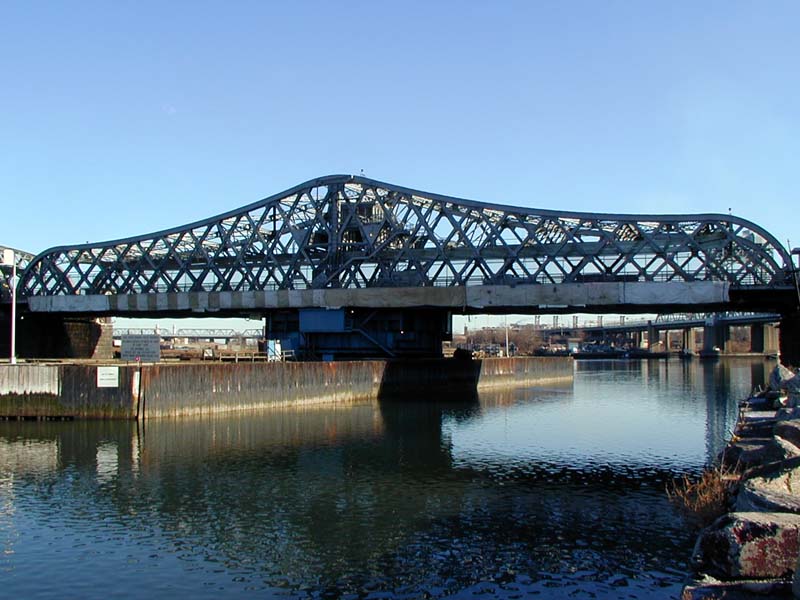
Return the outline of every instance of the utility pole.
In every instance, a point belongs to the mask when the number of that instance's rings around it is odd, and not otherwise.
[[[16,365],[16,320],[17,296],[16,292],[17,282],[16,255],[13,249],[4,249],[3,256],[3,264],[12,267],[12,276],[10,282],[12,304],[11,305],[11,328],[10,351],[10,364]]]

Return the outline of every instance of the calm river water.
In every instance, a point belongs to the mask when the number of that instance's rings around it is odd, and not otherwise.
[[[732,360],[715,363],[666,361],[578,361],[573,385],[487,393],[457,402],[439,402],[434,398],[410,398],[405,402],[307,407],[202,419],[134,423],[0,423],[0,595],[11,598],[275,598],[396,598],[449,597],[552,598],[676,598],[681,587],[695,536],[665,500],[664,484],[677,475],[699,472],[720,450],[736,417],[736,403],[767,377],[771,363]]]

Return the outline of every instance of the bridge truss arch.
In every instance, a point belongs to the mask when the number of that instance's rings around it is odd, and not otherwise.
[[[726,282],[733,288],[753,289],[791,286],[791,257],[768,231],[745,219],[721,214],[669,215],[617,215],[544,210],[478,202],[422,192],[357,176],[335,175],[315,179],[250,205],[199,222],[147,235],[101,243],[54,247],[31,259],[18,288],[21,296],[122,295],[159,293],[493,285],[534,285],[601,282]]]

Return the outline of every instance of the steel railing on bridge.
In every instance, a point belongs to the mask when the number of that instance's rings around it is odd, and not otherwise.
[[[113,338],[120,338],[128,336],[147,335],[157,335],[164,339],[176,339],[183,338],[191,340],[208,340],[261,339],[265,338],[263,329],[250,329],[239,331],[233,329],[217,328],[185,328],[175,329],[153,328],[114,328],[113,333]]]

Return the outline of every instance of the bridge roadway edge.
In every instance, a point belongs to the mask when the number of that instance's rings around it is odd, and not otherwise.
[[[229,313],[288,308],[337,308],[341,307],[386,308],[436,307],[472,313],[501,311],[542,312],[580,309],[609,311],[616,307],[643,312],[653,307],[722,306],[731,302],[730,285],[725,281],[672,282],[609,282],[526,285],[477,285],[473,286],[364,288],[199,292],[158,293],[122,295],[81,295],[33,296],[27,299],[29,310],[35,313],[66,313],[92,315],[142,316],[156,314]]]
[[[610,282],[521,285],[490,285],[435,287],[406,287],[200,292],[134,294],[121,296],[109,295],[35,296],[26,299],[21,309],[30,314],[93,317],[111,316],[153,318],[248,316],[283,309],[324,308],[437,308],[463,314],[563,314],[576,312],[638,314],[644,313],[746,311],[792,314],[798,311],[798,297],[795,289],[744,289],[732,287],[727,282],[713,281],[671,282]]]
[[[473,398],[482,388],[565,384],[572,383],[574,362],[568,357],[519,357],[515,358],[478,360],[440,359],[328,362],[239,363],[122,364],[110,362],[0,365],[0,419],[131,419],[183,417],[288,406],[414,399]],[[101,387],[98,368],[117,367],[117,387]]]

